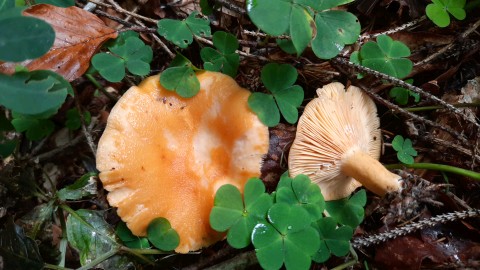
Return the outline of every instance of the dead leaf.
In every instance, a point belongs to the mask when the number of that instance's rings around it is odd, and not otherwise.
[[[98,17],[91,13],[76,7],[62,8],[44,4],[39,4],[25,10],[22,14],[45,20],[54,28],[56,35],[54,44],[50,51],[41,57],[33,60],[27,60],[20,63],[5,62],[0,65],[0,72],[10,74],[14,72],[15,66],[19,64],[25,66],[30,70],[51,70],[61,75],[70,82],[81,76],[89,67],[91,58],[100,47],[103,42],[110,38],[116,38],[118,34],[115,29],[107,27]]]
[[[295,137],[296,129],[294,126],[281,123],[275,127],[269,129],[270,138],[269,143],[269,150],[267,154],[264,158],[261,170],[261,176],[268,190],[274,190],[281,176],[286,170],[287,154]]]
[[[404,269],[420,269],[423,261],[427,259],[436,264],[440,264],[447,261],[448,257],[439,250],[438,247],[429,243],[412,236],[402,236],[385,243],[379,246],[375,257],[375,261],[377,265],[381,269],[401,270]]]
[[[404,9],[408,9],[409,14],[411,18],[417,18],[421,15],[419,14],[424,14],[424,7],[420,1],[414,0],[384,0],[383,3],[386,7],[388,7],[394,2],[395,2],[399,5],[397,13],[400,16],[402,16]]]

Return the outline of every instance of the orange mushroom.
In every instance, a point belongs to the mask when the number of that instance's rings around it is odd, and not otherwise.
[[[401,188],[400,183],[401,177],[387,170],[378,160],[381,148],[381,137],[376,107],[373,101],[357,87],[351,86],[347,89],[340,83],[331,83],[317,90],[318,97],[308,103],[298,123],[296,136],[289,153],[289,172],[293,177],[299,174],[306,174],[319,185],[326,200],[335,200],[349,196],[356,188],[362,185],[378,195],[384,195],[388,192],[397,191]]]
[[[117,213],[127,224],[132,233],[138,236],[144,236],[149,222],[155,218],[162,217],[167,218],[180,237],[180,243],[175,252],[184,253],[205,247],[223,238],[224,235],[212,230],[209,224],[209,216],[213,203],[215,192],[221,186],[228,183],[242,189],[247,179],[259,175],[263,156],[267,153],[269,140],[268,128],[260,122],[256,115],[248,109],[247,101],[250,91],[240,87],[230,76],[213,72],[202,72],[197,74],[200,85],[200,92],[195,96],[186,100],[175,93],[164,89],[159,83],[159,76],[149,77],[138,86],[131,87],[117,103],[112,110],[105,130],[98,144],[97,165],[105,189],[109,191],[108,200],[111,205],[118,208]]]

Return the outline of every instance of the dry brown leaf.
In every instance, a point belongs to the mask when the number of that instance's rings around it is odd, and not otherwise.
[[[70,82],[81,76],[89,67],[91,58],[100,47],[103,42],[110,38],[116,38],[118,34],[115,29],[107,27],[98,17],[91,13],[76,7],[62,8],[45,4],[41,4],[30,7],[23,12],[24,15],[42,19],[49,23],[55,31],[56,35],[54,44],[50,51],[41,57],[33,60],[27,60],[20,63],[5,62],[0,65],[0,72],[6,73],[10,74],[14,72],[15,65],[19,64],[25,66],[30,70],[51,70],[61,75]]]
[[[448,256],[444,254],[438,245],[423,241],[413,236],[402,236],[378,246],[375,258],[376,266],[382,269],[399,270],[410,269],[415,270],[421,268],[423,262],[427,260],[437,265],[442,263],[448,261]]]

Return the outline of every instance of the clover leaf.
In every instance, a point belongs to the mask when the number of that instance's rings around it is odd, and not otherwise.
[[[51,112],[50,115],[56,112],[64,102],[68,94],[73,92],[71,85],[59,75],[51,71],[45,70],[39,70],[30,72],[17,72],[10,76],[5,74],[0,74],[0,99],[0,104],[11,110],[24,115],[36,115]]]
[[[249,245],[251,241],[251,234],[254,226],[266,218],[267,211],[273,203],[272,197],[265,193],[265,187],[262,181],[257,178],[250,178],[245,185],[243,199],[239,190],[234,185],[225,185],[219,188],[215,196],[214,205],[210,214],[210,224],[213,229],[222,232],[228,230],[227,237],[227,241],[232,247],[239,248],[243,248]]]
[[[353,236],[353,229],[349,226],[342,226],[338,227],[337,223],[334,219],[330,217],[326,217],[319,220],[312,225],[318,232],[320,236],[321,242],[320,247],[312,258],[316,262],[321,263],[327,261],[331,254],[340,257],[344,256],[349,253],[350,247],[350,241]]]
[[[358,19],[352,14],[348,12],[340,10],[328,10],[340,5],[352,2],[352,0],[333,0],[329,1],[295,0],[286,1],[280,0],[247,0],[247,11],[253,23],[259,28],[268,34],[276,36],[286,34],[291,35],[291,41],[279,41],[280,45],[283,49],[287,48],[288,53],[296,52],[299,56],[310,43],[315,54],[320,58],[329,59],[335,56],[342,50],[345,45],[354,43],[357,39],[360,32],[360,25]]]
[[[11,123],[15,128],[16,132],[26,132],[25,134],[27,139],[32,141],[36,141],[41,139],[51,134],[55,127],[54,123],[50,119],[46,119],[42,117],[40,117],[25,115],[13,112],[12,116],[13,116]]]
[[[100,75],[107,80],[111,82],[120,82],[125,76],[125,68],[132,74],[140,76],[148,75],[150,71],[150,63],[153,57],[153,52],[150,46],[145,45],[143,41],[136,35],[129,31],[122,35],[118,42],[113,42],[108,48],[111,53],[99,53],[92,57],[92,64],[95,69],[99,71]]]
[[[409,164],[413,164],[414,162],[414,156],[417,156],[417,151],[413,148],[411,140],[407,138],[405,139],[400,135],[396,135],[393,140],[392,142],[392,146],[397,152],[397,157],[402,163]]]
[[[410,49],[403,43],[399,41],[395,41],[386,35],[381,35],[377,37],[377,42],[369,41],[362,46],[359,52],[352,53],[350,60],[353,62],[386,74],[398,78],[402,78],[408,75],[412,71],[413,63],[408,59],[406,57],[410,56]]]
[[[360,33],[360,24],[356,16],[349,12],[338,10],[329,10],[317,14],[315,18],[315,23],[317,31],[317,35],[312,42],[312,49],[317,57],[324,59],[329,59],[334,57],[344,48],[345,44],[352,44],[356,42]]]
[[[130,248],[139,249],[146,249],[151,247],[149,242],[147,238],[143,237],[139,237],[132,234],[132,232],[131,232],[123,221],[120,221],[117,225],[115,231],[116,234],[125,245],[126,246]]]
[[[466,0],[432,0],[431,4],[427,5],[426,9],[425,9],[427,17],[439,27],[447,27],[450,23],[450,18],[449,13],[458,20],[462,20],[466,18],[466,13],[464,9]]]
[[[309,269],[311,262],[311,256],[314,255],[320,246],[320,242],[318,233],[310,224],[310,217],[307,211],[301,207],[284,203],[276,203],[268,210],[268,217],[269,223],[265,222],[260,223],[254,227],[252,234],[252,242],[255,248],[257,258],[261,266],[266,269],[278,269],[284,264],[287,269]]]
[[[413,97],[415,102],[419,102],[420,98],[420,94],[411,91],[402,87],[394,87],[390,90],[389,94],[391,98],[392,96],[398,104],[401,105],[406,105],[410,96]],[[414,83],[413,82],[413,79],[410,79],[405,81],[410,84]]]
[[[309,44],[313,36],[313,25],[315,25],[314,20],[306,9],[298,5],[292,5],[290,17],[290,34],[293,45],[298,56],[302,53]]]
[[[90,172],[85,174],[74,182],[74,183],[63,188],[58,191],[56,195],[59,199],[64,201],[69,200],[78,200],[84,197],[93,195],[97,194],[97,179],[94,177],[98,174]]]
[[[277,36],[284,34],[289,30],[290,22],[290,16],[293,3],[292,1],[270,0],[246,0],[247,11],[250,18],[255,25],[260,29],[270,35]]]
[[[312,183],[308,176],[301,174],[292,179],[285,172],[281,177],[276,190],[276,202],[281,202],[300,206],[306,210],[309,214],[312,222],[317,220],[322,217],[322,213],[325,208],[325,202],[320,190],[319,186],[314,183]]]
[[[0,19],[0,61],[20,62],[25,60],[38,58],[48,52],[53,45],[55,38],[55,32],[51,25],[40,19],[28,16],[18,16],[6,17],[2,16]],[[13,13],[18,11],[18,9],[12,8],[4,11],[2,15],[7,14],[11,15]]]
[[[303,100],[304,94],[302,87],[293,84],[297,79],[298,74],[296,70],[293,66],[286,64],[269,63],[261,70],[261,79],[265,86],[272,94],[258,93],[260,92],[253,93],[249,96],[248,103],[249,107],[254,111],[262,122],[266,125],[270,127],[277,125],[280,121],[280,112],[287,122],[293,124],[298,120],[298,108],[301,104]]]
[[[178,234],[171,226],[170,222],[166,218],[160,217],[152,220],[149,224],[147,228],[147,237],[150,242],[157,248],[164,251],[170,251],[175,249],[179,244],[180,239]]]
[[[355,229],[362,221],[364,217],[364,207],[366,203],[366,192],[362,189],[353,195],[349,198],[345,198],[337,200],[327,201],[326,204],[326,209],[330,216],[336,220],[340,224],[347,225]]]
[[[160,76],[160,82],[162,86],[171,91],[175,91],[179,95],[185,98],[189,98],[195,96],[199,92],[200,88],[200,83],[195,73],[196,70],[198,70],[187,58],[180,54],[178,54],[172,61],[169,67],[162,72]]]
[[[69,110],[68,110],[66,114],[67,121],[66,119],[65,124],[65,125],[68,129],[72,130],[76,130],[80,128],[82,124],[81,117],[82,117],[80,113],[77,109],[78,108],[73,108]],[[86,126],[87,125],[91,122],[91,115],[89,111],[84,111],[83,114],[83,118],[85,122]]]
[[[209,37],[211,34],[211,30],[209,24],[209,20],[205,18],[198,18],[199,13],[195,11],[190,14],[187,18],[183,20],[163,19],[159,21],[157,25],[158,27],[157,32],[162,36],[173,43],[181,48],[187,48],[193,41],[193,36],[202,36]]]
[[[235,77],[239,64],[240,59],[238,54],[234,52],[238,49],[239,44],[238,41],[234,35],[222,31],[218,31],[213,34],[213,43],[217,50],[207,47],[203,48],[200,53],[201,57],[204,62],[204,69],[211,71],[221,71],[226,74],[232,77]]]

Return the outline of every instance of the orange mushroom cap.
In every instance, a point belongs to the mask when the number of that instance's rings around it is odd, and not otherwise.
[[[340,83],[331,83],[317,90],[318,97],[308,103],[298,123],[296,136],[289,153],[289,172],[293,177],[299,174],[306,174],[319,185],[326,200],[335,200],[349,196],[356,188],[363,185],[368,189],[379,195],[383,195],[391,191],[400,190],[399,180],[401,177],[388,171],[378,160],[381,148],[381,135],[379,127],[380,124],[375,104],[370,98],[357,87],[351,86],[347,89]]]
[[[268,152],[269,138],[268,129],[248,107],[247,102],[250,91],[240,87],[230,76],[214,72],[202,72],[197,75],[200,85],[200,91],[196,96],[186,99],[161,87],[158,76],[149,77],[138,86],[134,86],[127,91],[112,109],[104,132],[98,144],[97,165],[105,189],[109,191],[108,200],[111,205],[118,208],[117,213],[127,224],[132,233],[138,236],[144,236],[149,222],[155,218],[162,217],[167,218],[180,237],[180,243],[175,252],[184,253],[206,247],[225,236],[212,230],[209,224],[209,215],[212,208],[215,193],[219,187],[225,184],[232,184],[241,189],[248,178],[260,175],[260,169],[263,156]]]

